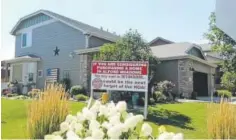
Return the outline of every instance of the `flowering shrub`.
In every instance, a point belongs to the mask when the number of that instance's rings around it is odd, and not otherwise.
[[[115,105],[112,101],[111,103],[103,104],[99,101],[95,101],[91,108],[87,107],[83,108],[82,112],[78,112],[76,116],[68,115],[65,120],[65,121],[60,124],[60,130],[53,133],[45,136],[45,139],[78,139],[76,140],[83,139],[155,139],[152,135],[153,128],[147,123],[143,123],[143,119],[144,119],[143,115],[135,115],[131,113],[126,113],[127,106],[126,102],[122,101],[119,102]],[[183,139],[183,135],[180,133],[175,135],[174,133],[169,133],[163,130],[165,128],[161,126],[160,130],[160,134],[159,139],[167,139],[171,138],[180,140]],[[142,124],[141,131],[137,129],[138,124]]]

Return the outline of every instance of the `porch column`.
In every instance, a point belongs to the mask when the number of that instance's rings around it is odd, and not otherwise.
[[[208,72],[208,96],[212,96],[211,97],[213,96],[214,88],[215,88],[214,85],[214,76],[213,75],[215,72],[213,68],[212,67],[209,74]]]

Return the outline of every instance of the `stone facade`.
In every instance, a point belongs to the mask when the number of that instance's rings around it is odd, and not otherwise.
[[[91,74],[91,69],[92,55],[88,54],[82,54],[84,55],[80,55],[80,61],[81,59],[80,63],[82,70],[81,68],[80,75],[80,79],[82,80],[82,84],[89,92],[90,90],[89,86],[90,88]]]
[[[183,96],[188,98],[190,97],[193,90],[193,71],[192,73],[191,69],[193,66],[193,62],[191,60],[187,60],[187,59],[185,60],[179,60],[178,63],[178,77],[179,89],[179,93],[182,94],[183,94]]]

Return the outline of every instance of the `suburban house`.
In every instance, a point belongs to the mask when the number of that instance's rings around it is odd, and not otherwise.
[[[60,80],[64,77],[69,75],[72,85],[79,84],[83,85],[87,87],[89,82],[87,82],[88,77],[87,70],[91,69],[88,62],[92,59],[87,55],[88,51],[83,50],[96,47],[103,45],[105,43],[110,43],[115,41],[120,37],[116,35],[74,20],[46,10],[40,10],[36,12],[21,18],[12,29],[11,34],[15,36],[15,58],[10,60],[6,60],[6,65],[10,63],[10,81],[16,80],[24,85],[26,85],[31,82],[36,83],[36,88],[43,88],[46,80],[46,82],[55,82]]]
[[[98,52],[101,45],[114,42],[120,38],[114,34],[91,26],[55,13],[45,10],[40,10],[36,12],[21,18],[12,29],[11,34],[15,36],[15,58],[10,60],[5,60],[5,67],[10,67],[10,81],[16,80],[25,85],[29,83],[35,83],[37,88],[44,88],[45,82],[56,82],[64,78],[69,77],[73,85],[79,84],[88,88],[90,85],[90,66],[92,59],[91,54]],[[187,97],[190,97],[192,92],[196,91],[199,96],[210,96],[214,89],[214,77],[216,65],[208,61],[200,45],[189,43],[176,43],[158,36],[149,43],[153,52],[153,54],[159,58],[161,62],[158,70],[159,76],[158,81],[169,80],[176,84],[174,91]]]
[[[216,65],[209,62],[204,54],[202,49],[199,45],[186,42],[180,43],[174,43],[171,41],[162,38],[158,38],[151,42],[151,48],[154,55],[159,58],[160,62],[158,69],[159,76],[158,79],[160,81],[167,80],[172,81],[175,85],[174,91],[186,97],[190,97],[192,92],[194,91],[198,93],[198,96],[209,96],[213,93],[214,87],[214,77]],[[160,41],[162,43],[156,43]],[[155,44],[156,46],[152,45]]]

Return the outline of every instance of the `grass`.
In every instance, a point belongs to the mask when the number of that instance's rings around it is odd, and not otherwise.
[[[158,132],[158,126],[162,125],[166,126],[167,130],[175,133],[182,132],[185,138],[191,139],[192,138],[207,138],[207,124],[206,120],[207,104],[205,103],[177,103],[175,104],[157,104],[159,105],[149,107],[148,121],[153,128],[154,134],[156,136]],[[2,99],[2,138],[12,139],[17,138],[27,138],[26,131],[26,114],[27,104],[31,101],[21,100],[12,100]],[[81,110],[84,105],[83,103],[75,102],[70,102],[70,113],[74,114]]]
[[[10,100],[1,98],[2,111],[1,118],[1,134],[2,134],[1,138],[4,139],[24,139],[28,138],[26,128],[27,130],[27,110],[28,104],[31,102],[28,100]],[[81,110],[84,106],[84,104],[83,103],[75,102],[70,102],[70,113],[74,114]]]

